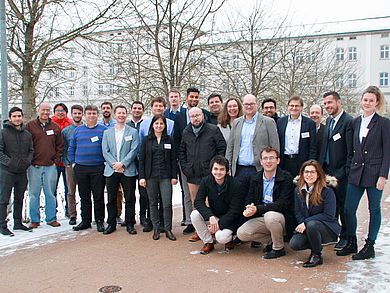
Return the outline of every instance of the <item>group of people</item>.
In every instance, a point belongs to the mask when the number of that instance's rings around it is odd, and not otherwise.
[[[321,253],[323,244],[334,243],[338,256],[352,255],[353,260],[375,258],[374,246],[381,222],[381,197],[388,176],[390,163],[390,120],[380,115],[384,108],[384,95],[376,86],[370,86],[362,93],[361,104],[362,114],[354,119],[344,111],[340,95],[334,91],[323,94],[323,105],[329,116],[322,125],[323,108],[319,105],[311,105],[309,118],[302,114],[304,103],[300,96],[291,96],[287,102],[288,116],[278,117],[275,99],[262,100],[260,114],[257,97],[249,94],[240,99],[230,98],[223,102],[221,95],[213,94],[208,97],[208,110],[199,107],[200,93],[197,88],[187,88],[184,105],[179,90],[173,89],[168,93],[169,107],[165,98],[157,97],[151,99],[151,118],[142,119],[145,108],[142,102],[135,100],[131,106],[131,121],[126,107],[105,102],[100,107],[103,117],[99,122],[99,107],[72,105],[70,120],[67,107],[64,103],[55,104],[52,117],[50,105],[46,102],[39,105],[37,118],[23,125],[23,111],[17,107],[10,108],[9,117],[0,133],[0,234],[13,236],[7,225],[7,211],[12,189],[14,193],[13,217],[15,230],[29,231],[40,226],[40,197],[42,187],[45,198],[45,222],[52,227],[61,226],[57,219],[57,187],[61,174],[64,179],[66,199],[66,215],[75,231],[92,228],[92,207],[97,230],[107,235],[113,233],[120,223],[131,235],[136,234],[136,186],[138,181],[140,211],[139,218],[144,232],[153,231],[152,239],[157,240],[164,231],[169,240],[175,241],[176,237],[172,231],[172,186],[180,182],[182,193],[182,218],[183,234],[190,235],[189,242],[202,241],[201,255],[213,251],[216,242],[223,244],[228,251],[244,242],[251,242],[252,247],[263,247],[265,260],[285,256],[285,241],[294,250],[310,249],[311,253],[303,267],[313,267],[324,263]],[[358,252],[356,212],[363,192],[367,192],[370,212],[369,230],[365,245]],[[22,223],[23,197],[28,184],[30,223],[29,228]],[[80,198],[81,221],[77,226],[76,185]],[[123,197],[125,201],[125,220],[121,219]],[[106,207],[108,215],[105,226],[105,187],[107,191]]]

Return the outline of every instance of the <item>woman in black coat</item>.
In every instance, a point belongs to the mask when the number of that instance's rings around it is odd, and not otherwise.
[[[289,245],[294,250],[298,250],[311,249],[311,253],[308,260],[303,265],[303,267],[314,267],[323,263],[323,259],[321,253],[323,244],[336,241],[341,229],[336,217],[336,198],[333,190],[326,186],[326,176],[320,164],[315,160],[309,160],[304,163],[300,169],[298,185],[295,190],[295,213],[298,225],[295,229],[295,233],[291,239]]]
[[[154,228],[153,239],[158,240],[160,236],[159,229],[159,219],[158,210],[159,192],[161,195],[164,221],[166,237],[174,242],[176,239],[172,232],[172,185],[177,184],[177,166],[173,142],[173,138],[167,135],[167,127],[166,118],[161,115],[155,115],[152,120],[149,131],[149,135],[143,139],[140,155],[139,164],[139,183],[141,187],[146,187],[150,205],[151,220]]]

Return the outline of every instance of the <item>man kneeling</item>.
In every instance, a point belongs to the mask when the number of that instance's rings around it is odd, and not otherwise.
[[[191,221],[204,245],[200,252],[202,254],[207,254],[214,249],[213,234],[217,242],[225,245],[225,250],[229,250],[234,248],[232,241],[232,237],[237,228],[237,224],[242,208],[242,202],[243,196],[239,181],[233,177],[227,175],[229,168],[228,160],[222,156],[217,155],[210,162],[211,175],[202,178],[199,189],[194,202],[195,209],[191,214]]]
[[[287,230],[292,230],[293,225],[293,214],[290,212],[293,211],[293,196],[294,186],[292,177],[289,172],[283,170],[278,167],[280,160],[278,150],[268,147],[261,151],[260,160],[263,169],[251,177],[250,181],[249,192],[244,201],[245,209],[243,212],[244,217],[249,218],[237,231],[237,237],[242,241],[259,241],[266,246],[264,250],[265,253],[264,258],[269,259],[277,258],[285,255],[284,244],[284,235]]]

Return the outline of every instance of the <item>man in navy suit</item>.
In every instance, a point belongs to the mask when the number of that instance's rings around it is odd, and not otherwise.
[[[177,114],[181,112],[183,108],[180,106],[181,102],[181,95],[179,90],[174,88],[171,88],[168,94],[169,106],[169,108],[167,107],[164,112],[164,115],[165,117],[174,121]]]
[[[302,115],[302,112],[304,104],[301,97],[295,95],[290,98],[288,102],[288,109],[289,115],[280,118],[277,123],[278,135],[279,135],[281,158],[281,168],[290,172],[294,177],[298,175],[301,165],[306,161],[310,159],[316,159],[316,124],[309,118]]]
[[[314,121],[316,124],[316,131],[317,149],[317,153],[316,160],[319,160],[319,158],[321,151],[322,146],[325,126],[322,122],[323,116],[323,110],[321,106],[317,104],[315,104],[310,107],[309,114],[310,119]]]
[[[329,116],[326,123],[323,139],[322,149],[319,161],[322,165],[326,173],[335,177],[338,179],[338,185],[335,189],[337,204],[336,216],[340,215],[340,218],[342,227],[339,242],[335,245],[335,250],[340,250],[347,244],[346,233],[346,224],[344,214],[344,207],[349,173],[353,152],[353,132],[351,124],[353,118],[343,110],[341,96],[336,92],[332,91],[324,94],[323,97],[324,106]]]

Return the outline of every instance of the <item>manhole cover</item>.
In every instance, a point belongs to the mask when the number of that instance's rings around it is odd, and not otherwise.
[[[98,292],[107,293],[112,293],[119,292],[123,289],[119,286],[115,285],[108,285],[110,286],[105,286],[100,288]]]

